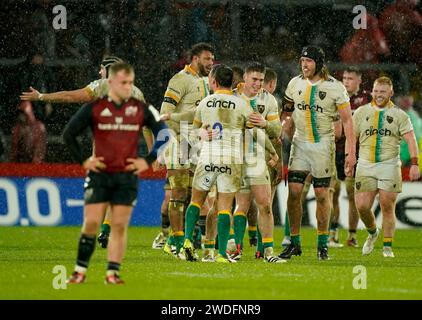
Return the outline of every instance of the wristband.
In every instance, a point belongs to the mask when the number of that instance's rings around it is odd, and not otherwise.
[[[419,166],[419,164],[418,159],[419,161],[418,157],[412,157],[411,160],[411,165],[414,165]]]
[[[44,94],[40,93],[38,97],[39,102],[40,101],[43,101],[43,98]]]

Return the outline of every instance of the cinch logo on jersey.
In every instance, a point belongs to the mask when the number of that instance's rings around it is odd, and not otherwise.
[[[212,164],[205,166],[205,171],[210,172],[226,173],[231,175],[231,168],[227,166],[223,167],[216,166]]]
[[[302,111],[311,110],[316,111],[322,113],[324,113],[322,107],[318,105],[311,105],[307,104],[303,101],[301,105],[301,103],[297,104],[297,108]]]
[[[391,130],[387,129],[388,128],[383,128],[379,129],[375,128],[372,126],[370,126],[370,128],[365,130],[365,135],[368,136],[377,135],[377,134],[381,136],[391,136],[392,134]]]
[[[214,99],[207,102],[206,106],[210,108],[221,108],[228,109],[232,108],[233,110],[236,108],[236,104],[235,103],[231,101],[219,100]]]

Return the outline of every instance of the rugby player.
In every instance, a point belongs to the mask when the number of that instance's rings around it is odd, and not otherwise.
[[[401,164],[399,152],[401,139],[404,139],[408,144],[411,157],[411,164],[409,175],[411,181],[418,180],[420,176],[418,164],[418,148],[413,128],[408,115],[390,100],[393,95],[393,83],[389,77],[380,77],[374,81],[372,92],[373,101],[358,108],[353,115],[355,133],[359,143],[359,154],[355,180],[355,201],[359,215],[369,234],[362,248],[363,255],[368,255],[373,251],[375,243],[381,231],[376,226],[375,216],[371,208],[378,193],[382,215],[383,243],[383,257],[394,257],[392,245],[395,229],[395,209],[397,197],[402,190]]]
[[[127,230],[132,210],[136,203],[138,184],[138,174],[146,170],[156,160],[158,148],[163,145],[163,141],[156,140],[152,151],[144,158],[137,157],[139,135],[143,126],[147,124],[157,138],[159,131],[166,128],[165,124],[159,121],[159,114],[155,113],[152,106],[148,106],[143,102],[132,97],[134,74],[133,67],[126,63],[115,63],[110,67],[109,90],[106,96],[82,107],[71,119],[64,131],[63,137],[73,157],[88,171],[84,186],[84,221],[79,242],[76,265],[73,273],[67,283],[81,283],[85,282],[88,265],[95,248],[95,240],[98,229],[103,219],[103,215],[107,207],[111,207],[111,233],[110,244],[108,248],[108,263],[105,284],[123,284],[119,272],[126,246],[127,236]],[[88,127],[92,128],[95,153],[86,160],[83,155],[77,137]]]
[[[335,190],[333,196],[333,207],[330,225],[330,234],[328,246],[331,247],[341,247],[344,245],[339,242],[338,229],[338,221],[340,213],[339,200],[341,181],[345,182],[348,201],[348,222],[349,220],[348,237],[346,243],[349,246],[354,247],[358,247],[358,244],[356,234],[359,218],[354,199],[354,176],[348,177],[344,176],[345,138],[341,121],[338,121],[339,127],[338,127],[340,138],[336,139],[336,164],[337,178],[335,182]],[[342,81],[349,95],[352,115],[357,108],[370,102],[372,98],[369,92],[360,88],[362,81],[362,72],[357,68],[353,66],[350,66],[343,72]]]
[[[274,255],[273,246],[273,235],[274,223],[272,209],[271,178],[266,163],[259,157],[261,156],[268,161],[273,158],[273,155],[267,152],[264,154],[259,153],[260,148],[253,139],[249,143],[245,143],[245,164],[243,170],[242,185],[240,190],[236,195],[236,209],[234,213],[234,226],[235,230],[237,251],[232,257],[234,259],[240,259],[242,252],[242,241],[246,227],[246,215],[249,209],[252,199],[254,199],[258,210],[258,227],[262,236],[263,250],[264,261],[272,263],[281,263],[285,261]],[[278,105],[274,96],[262,88],[265,76],[265,68],[261,63],[253,62],[246,67],[244,75],[244,83],[239,84],[234,94],[246,101],[249,108],[253,111],[249,117],[249,119],[253,125],[262,131],[267,139],[278,139],[281,134],[281,124],[278,111]],[[248,162],[248,156],[252,150],[255,154],[256,149],[256,164]],[[275,158],[279,160],[278,154]]]
[[[99,74],[101,78],[93,81],[83,88],[67,91],[63,91],[51,93],[41,93],[37,90],[31,87],[29,91],[21,93],[20,100],[41,101],[48,103],[89,103],[105,96],[110,88],[107,79],[109,74],[109,70],[112,65],[124,61],[120,58],[115,56],[105,56],[101,63],[100,66]],[[107,210],[98,238],[98,242],[102,248],[107,248],[110,231],[110,216]],[[132,97],[144,102],[145,102],[144,95],[140,89],[133,85],[132,88]],[[150,152],[153,141],[151,132],[144,126],[143,133]]]
[[[345,175],[351,176],[356,159],[355,150],[355,138],[353,132],[353,126],[348,94],[343,84],[330,76],[325,65],[325,54],[321,48],[314,46],[303,47],[300,60],[302,74],[293,78],[288,84],[283,101],[283,111],[282,118],[292,115],[296,130],[293,138],[289,162],[288,180],[289,184],[289,192],[287,204],[291,234],[291,244],[278,256],[284,259],[289,259],[293,255],[302,255],[300,229],[302,217],[302,205],[301,200],[303,188],[307,176],[311,173],[316,200],[317,235],[317,256],[319,260],[329,260],[327,247],[330,211],[329,190],[330,183],[333,173],[335,157],[334,150],[334,122],[338,112],[344,127],[346,143]]]
[[[218,220],[217,225],[219,241],[219,253],[214,261],[224,263],[235,262],[226,253],[230,230],[230,218],[232,205],[236,192],[240,189],[243,157],[242,156],[244,129],[247,125],[252,126],[248,122],[251,116],[252,110],[243,99],[232,94],[231,87],[233,79],[233,70],[225,65],[216,65],[211,71],[209,75],[210,86],[214,93],[201,101],[195,114],[194,124],[195,128],[211,128],[218,131],[218,136],[213,137],[212,141],[205,140],[201,148],[200,158],[194,174],[191,202],[186,212],[186,231],[183,250],[186,260],[193,261],[197,260],[193,246],[193,229],[198,218],[200,209],[206,198],[211,187],[216,183],[217,189],[217,200]],[[271,152],[275,155],[275,150],[269,146]]]
[[[172,135],[165,153],[165,163],[167,170],[167,174],[171,192],[171,196],[169,202],[169,215],[172,234],[169,238],[167,243],[164,247],[165,252],[175,254],[177,257],[183,245],[184,239],[184,218],[186,205],[189,200],[189,191],[192,181],[191,162],[188,158],[189,152],[187,145],[193,145],[196,141],[190,141],[189,133],[192,129],[193,120],[196,108],[201,100],[209,94],[209,90],[207,81],[204,77],[208,76],[214,61],[214,49],[211,45],[204,43],[198,43],[191,48],[190,55],[190,64],[186,65],[184,69],[173,76],[169,81],[161,108],[161,119],[164,120],[172,131]]]
[[[276,167],[268,167],[271,183],[271,204],[273,203],[276,190],[277,190],[277,186],[283,178],[283,164],[282,153],[281,136],[271,140],[279,158]],[[259,231],[256,227],[257,208],[256,207],[255,201],[251,201],[251,204],[248,213],[248,231],[250,244],[253,245],[254,243],[254,239],[256,239],[257,250],[256,253],[256,258],[263,258],[263,252],[262,237]],[[272,94],[275,92],[277,85],[278,78],[276,73],[273,69],[266,67],[265,70],[265,75],[263,85],[263,89]],[[279,118],[281,115],[280,108],[278,108],[279,112]]]

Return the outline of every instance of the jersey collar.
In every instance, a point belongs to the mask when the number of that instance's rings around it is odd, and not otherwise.
[[[259,94],[263,92],[263,88],[261,88],[261,89],[257,94],[252,97],[248,97],[245,93],[244,90],[244,86],[245,86],[244,82],[240,82],[237,86],[237,89],[238,93],[242,95],[249,100],[252,100],[256,98]]]
[[[231,95],[234,93],[231,90],[227,89],[219,89],[217,90],[213,93],[218,94],[226,94]]]
[[[375,108],[376,110],[380,110],[387,109],[394,107],[394,103],[390,100],[388,100],[388,102],[382,107],[378,107],[375,102],[375,100],[372,100],[371,102],[371,106]]]
[[[311,86],[315,86],[321,83],[322,81],[322,79],[319,79],[317,82],[313,83],[307,78],[306,79],[307,83]]]
[[[116,103],[118,102],[113,101],[111,97],[107,95],[106,97],[107,97],[108,102],[112,103],[113,105],[119,109],[126,103],[130,100],[128,99],[123,100],[121,104]]]
[[[185,65],[184,71],[188,72],[194,75],[199,77],[198,73],[193,69],[191,65]]]

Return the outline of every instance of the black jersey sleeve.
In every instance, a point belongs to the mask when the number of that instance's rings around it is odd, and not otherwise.
[[[144,125],[150,128],[154,135],[155,142],[151,151],[145,158],[149,165],[157,159],[159,149],[165,144],[167,143],[168,139],[161,139],[158,135],[161,130],[167,130],[168,127],[166,125],[163,121],[160,121],[160,116],[158,111],[151,105],[145,107],[145,118]],[[168,137],[168,135],[166,134],[163,136]]]
[[[84,160],[81,147],[77,139],[77,135],[78,136],[88,127],[92,126],[92,114],[93,104],[85,104],[79,109],[75,115],[71,118],[69,122],[66,126],[63,132],[63,139],[69,150],[73,159],[82,164]]]

